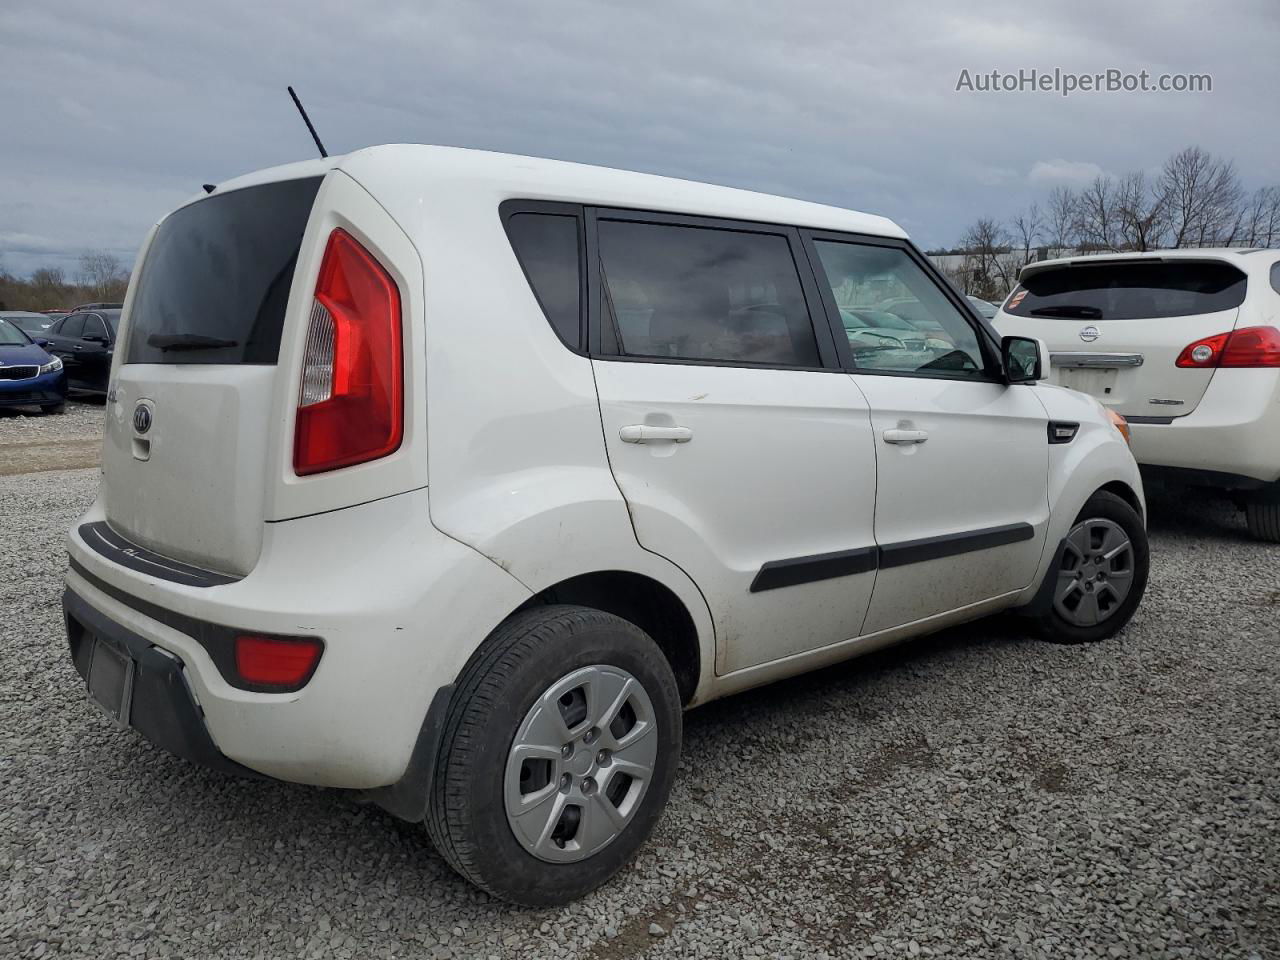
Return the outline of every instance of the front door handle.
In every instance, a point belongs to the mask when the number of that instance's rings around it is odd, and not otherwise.
[[[619,435],[623,442],[632,443],[647,443],[657,441],[673,441],[677,443],[685,443],[690,441],[692,437],[692,432],[689,428],[681,426],[662,426],[646,424],[624,426],[620,428]]]
[[[928,440],[928,432],[921,430],[899,429],[886,429],[882,435],[884,442],[892,444],[922,444]]]

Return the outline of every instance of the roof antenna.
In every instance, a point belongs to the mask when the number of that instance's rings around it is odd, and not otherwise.
[[[327,158],[328,154],[323,145],[315,129],[291,84],[287,89],[304,121],[317,147],[322,158]]]

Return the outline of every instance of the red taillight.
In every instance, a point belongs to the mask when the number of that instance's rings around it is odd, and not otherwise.
[[[1280,329],[1268,326],[1254,326],[1216,335],[1194,342],[1183,349],[1176,360],[1176,366],[1183,368],[1213,368],[1222,367],[1241,368],[1280,367]]]
[[[242,679],[252,685],[286,691],[299,689],[311,678],[323,651],[323,644],[319,639],[303,638],[281,638],[253,635],[240,635],[235,638],[235,661],[237,671]]]
[[[400,447],[403,429],[403,388],[400,297],[394,280],[366,249],[344,230],[335,229],[330,236],[318,276],[305,350],[295,430],[294,469],[298,475],[312,474],[373,460],[390,454]]]

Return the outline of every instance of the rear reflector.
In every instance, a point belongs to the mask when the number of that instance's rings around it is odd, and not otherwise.
[[[306,684],[314,672],[323,651],[323,643],[319,639],[301,638],[280,638],[255,635],[240,635],[235,638],[235,659],[237,672],[244,681],[255,686],[285,692],[299,689]]]
[[[1177,358],[1176,366],[1182,368],[1249,368],[1280,367],[1280,329],[1268,326],[1254,326],[1204,338],[1186,346]]]
[[[295,432],[294,469],[298,475],[312,474],[370,461],[393,453],[401,444],[403,428],[403,386],[400,297],[394,280],[375,258],[347,232],[336,228],[330,236],[319,273],[304,353]]]

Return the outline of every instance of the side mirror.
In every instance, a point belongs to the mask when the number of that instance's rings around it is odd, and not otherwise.
[[[1002,368],[1006,382],[1010,384],[1031,383],[1047,380],[1049,371],[1049,359],[1048,352],[1043,342],[1034,338],[1011,336],[1005,336],[1001,342]]]
[[[42,348],[47,347],[51,342],[47,339],[38,337],[33,339],[35,345]]]

